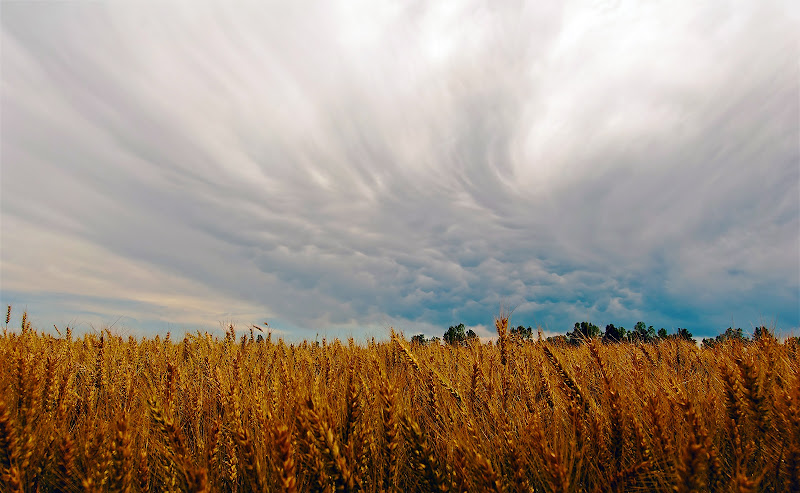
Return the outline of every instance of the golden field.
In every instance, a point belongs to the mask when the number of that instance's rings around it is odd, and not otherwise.
[[[273,491],[510,491],[800,491],[800,386],[797,339],[725,343],[708,350],[675,338],[651,344],[603,344],[597,339],[575,346],[514,339],[503,316],[497,320],[498,339],[493,343],[456,346],[433,344],[414,346],[393,331],[389,340],[364,344],[337,340],[289,344],[258,332],[229,330],[224,337],[203,333],[152,339],[121,338],[108,330],[74,339],[69,331],[57,338],[28,328],[3,331],[0,347],[0,491],[124,491],[128,492],[195,491],[226,492]]]

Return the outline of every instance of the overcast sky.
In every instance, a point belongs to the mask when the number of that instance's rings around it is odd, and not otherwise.
[[[631,327],[639,320],[670,331],[683,326],[702,338],[736,324],[748,331],[764,322],[786,331],[800,326],[800,3],[783,1],[392,2],[2,2],[2,134],[0,297],[19,314],[26,307],[36,327],[110,325],[136,335],[265,322],[294,338],[322,336],[387,337],[389,327],[437,336],[460,321],[486,335],[501,304],[514,309],[511,322],[563,333],[580,320]]]

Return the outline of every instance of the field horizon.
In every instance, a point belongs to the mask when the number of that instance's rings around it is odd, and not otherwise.
[[[27,328],[4,330],[0,342],[0,484],[3,491],[201,491],[205,492],[298,491],[795,491],[800,484],[800,379],[798,375],[798,338],[776,339],[768,331],[753,341],[728,339],[705,349],[680,338],[608,343],[595,336],[574,344],[524,338],[509,330],[507,317],[496,318],[497,340],[482,343],[474,338],[453,344],[414,344],[393,330],[388,341],[358,344],[351,338],[291,343],[251,328],[243,332],[232,328],[222,337],[206,333],[140,339],[120,336],[108,329],[75,337],[69,329],[58,338]]]

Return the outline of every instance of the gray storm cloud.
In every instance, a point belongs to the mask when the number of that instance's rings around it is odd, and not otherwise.
[[[453,323],[486,324],[502,302],[516,307],[517,319],[561,331],[579,319],[630,324],[642,318],[667,327],[688,324],[712,332],[736,317],[741,326],[767,315],[786,327],[800,326],[800,201],[797,8],[790,2],[722,2],[712,9],[656,1],[643,6],[603,1],[584,6],[531,7],[512,3],[435,6],[384,2],[268,5],[260,4],[4,4],[2,20],[2,298],[12,301],[36,300],[46,319],[59,310],[112,320],[122,313],[138,321],[215,324],[218,319],[276,320],[303,336],[322,327],[356,332],[393,325],[430,330]]]

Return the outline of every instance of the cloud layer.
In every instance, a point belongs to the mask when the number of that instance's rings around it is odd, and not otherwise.
[[[383,335],[390,324],[410,332],[438,333],[453,323],[489,324],[501,303],[515,308],[513,321],[564,332],[576,319],[630,325],[639,320],[669,328],[680,326],[708,335],[733,323],[744,327],[774,321],[781,328],[800,327],[800,183],[797,8],[790,2],[719,2],[712,8],[661,2],[633,6],[602,0],[587,6],[565,3],[559,7],[475,3],[437,6],[386,2],[269,5],[259,2],[243,4],[4,4],[2,20],[2,298],[28,307],[44,326],[69,320],[116,320],[152,330],[213,326],[220,320],[270,323],[299,338],[325,332]]]

